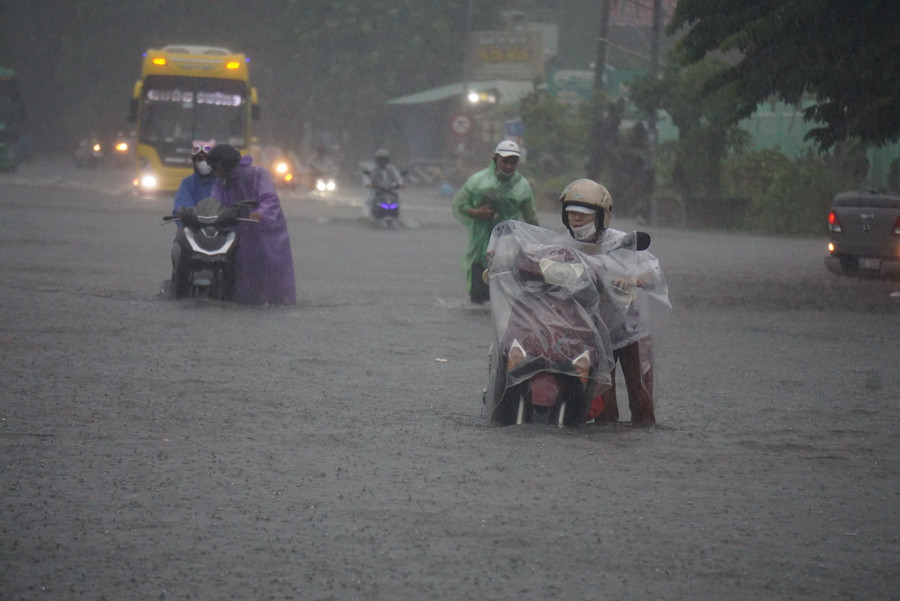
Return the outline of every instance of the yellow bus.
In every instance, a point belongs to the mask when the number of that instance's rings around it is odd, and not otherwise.
[[[141,78],[136,82],[130,104],[129,121],[136,123],[136,141],[137,175],[133,183],[140,192],[169,192],[177,190],[181,180],[192,172],[191,151],[192,141],[213,139],[218,143],[229,143],[245,153],[251,144],[251,121],[259,118],[256,89],[249,85],[248,57],[225,48],[188,45],[170,45],[159,49],[149,49],[144,55]]]

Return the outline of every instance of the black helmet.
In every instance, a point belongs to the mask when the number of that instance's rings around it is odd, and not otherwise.
[[[240,160],[241,156],[240,152],[233,146],[228,144],[217,144],[207,155],[207,163],[214,169],[220,169],[228,175],[236,167]]]

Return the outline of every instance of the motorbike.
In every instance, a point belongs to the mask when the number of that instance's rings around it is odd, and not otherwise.
[[[515,221],[504,221],[494,227],[488,249],[489,267],[484,276],[489,280],[493,335],[489,367],[489,387],[483,390],[484,412],[491,422],[501,426],[528,423],[555,424],[560,427],[576,427],[584,424],[592,404],[611,383],[611,372],[614,365],[611,333],[625,326],[625,315],[634,299],[639,259],[637,251],[649,247],[649,235],[639,231],[625,235],[604,245],[590,245],[577,242],[567,235]]]
[[[113,163],[117,166],[131,166],[134,161],[134,150],[131,138],[123,133],[119,132],[112,138],[110,146],[111,150]]]
[[[278,147],[267,147],[262,150],[262,159],[271,174],[276,187],[285,188],[292,190],[296,189],[298,176],[296,167],[297,162],[290,151],[286,151]]]
[[[309,190],[315,194],[327,194],[335,192],[337,188],[337,184],[334,175],[331,171],[314,168],[309,166],[307,176],[308,185]]]
[[[293,162],[285,158],[277,161],[274,165],[272,169],[276,186],[284,187],[293,190],[296,188],[296,184],[293,165]]]
[[[196,206],[182,209],[175,214],[162,217],[164,223],[180,221],[183,226],[173,245],[173,273],[171,283],[171,297],[175,299],[189,297],[229,301],[233,299],[235,275],[234,255],[237,245],[237,235],[233,228],[240,221],[257,221],[238,216],[241,209],[251,209],[257,205],[257,201],[244,201],[236,203],[233,209],[223,207],[215,198],[202,199]]]
[[[374,186],[374,195],[372,211],[372,217],[376,220],[384,222],[388,227],[392,227],[393,221],[399,219],[399,197],[397,193],[397,188],[383,188],[379,186]]]
[[[76,147],[74,154],[74,159],[76,166],[86,168],[95,167],[100,164],[104,156],[102,144],[96,136],[92,135],[81,140]]]
[[[334,178],[330,176],[321,176],[316,178],[315,188],[316,192],[323,193],[330,192],[334,192],[337,187],[336,182]]]
[[[388,186],[380,185],[378,182],[372,181],[372,174],[370,170],[364,170],[363,173],[367,179],[367,186],[371,187],[373,191],[371,211],[371,216],[374,221],[383,223],[388,227],[392,227],[394,221],[399,219],[399,196],[397,192],[399,185]],[[406,174],[403,171],[401,175]]]

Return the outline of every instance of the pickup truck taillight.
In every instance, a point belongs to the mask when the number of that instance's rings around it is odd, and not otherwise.
[[[830,232],[841,233],[842,229],[840,221],[835,211],[830,211],[828,215],[828,228]],[[898,220],[898,224],[895,224],[895,235],[897,232],[897,225],[900,225],[900,220]]]

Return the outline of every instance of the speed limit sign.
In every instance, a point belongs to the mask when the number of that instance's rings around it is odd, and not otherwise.
[[[451,128],[453,133],[459,136],[464,136],[471,130],[472,124],[472,119],[468,115],[461,113],[454,115],[451,121]]]

